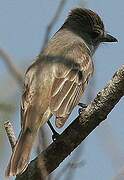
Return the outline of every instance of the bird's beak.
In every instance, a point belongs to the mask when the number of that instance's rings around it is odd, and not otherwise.
[[[109,34],[105,33],[101,40],[103,42],[118,42],[118,40],[114,37]]]

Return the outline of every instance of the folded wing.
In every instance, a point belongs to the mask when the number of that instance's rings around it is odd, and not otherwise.
[[[58,64],[55,73],[55,79],[52,88],[51,94],[50,107],[51,111],[56,117],[56,125],[58,128],[62,127],[70,114],[75,106],[78,104],[84,91],[86,85],[90,76],[92,73],[92,65],[90,57],[88,56],[86,57],[83,53],[80,60],[81,63],[77,63],[77,64],[72,61],[70,61],[70,64],[68,59],[68,63]]]

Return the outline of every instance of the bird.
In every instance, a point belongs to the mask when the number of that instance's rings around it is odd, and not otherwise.
[[[18,174],[22,174],[26,169],[28,165],[31,150],[39,129],[41,127],[54,115],[55,117],[55,123],[56,127],[60,128],[64,125],[75,106],[77,106],[91,77],[92,77],[94,71],[93,56],[95,52],[99,45],[103,42],[117,42],[117,39],[111,35],[106,32],[103,22],[99,15],[95,12],[89,9],[79,8],[73,8],[70,12],[63,24],[57,32],[53,36],[48,42],[43,51],[39,54],[34,62],[30,66],[27,70],[25,74],[24,83],[24,88],[21,101],[21,130],[13,151],[5,173],[6,177],[13,176]]]

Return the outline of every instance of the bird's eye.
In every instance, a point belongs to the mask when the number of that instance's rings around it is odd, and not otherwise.
[[[95,39],[101,34],[99,32],[95,31],[91,33],[91,37],[94,39]]]

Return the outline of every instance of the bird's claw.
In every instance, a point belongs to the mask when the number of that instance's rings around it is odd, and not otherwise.
[[[52,136],[52,140],[55,141],[57,140],[60,135],[59,133],[55,132],[54,133]]]
[[[58,140],[56,139],[60,136],[59,135],[53,127],[50,121],[48,119],[48,122],[47,122],[52,132],[53,133],[52,138],[53,141]]]

